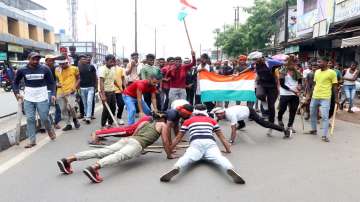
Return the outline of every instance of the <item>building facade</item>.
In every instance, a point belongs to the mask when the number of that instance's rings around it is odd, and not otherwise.
[[[24,10],[40,10],[45,8],[29,0],[0,0],[0,55],[2,55],[1,60],[15,61],[22,60],[26,60],[28,53],[32,51],[36,51],[43,55],[51,53],[55,50],[55,39],[53,27],[45,20],[31,13]]]

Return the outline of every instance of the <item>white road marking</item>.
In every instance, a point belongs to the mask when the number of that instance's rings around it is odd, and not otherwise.
[[[6,162],[0,165],[0,175],[28,157],[32,154],[34,153],[50,142],[53,142],[47,137],[39,141],[35,147],[29,149],[25,149],[24,151],[17,155],[12,158]],[[55,133],[57,134],[57,138],[62,136],[63,135],[63,131],[62,131]],[[95,107],[95,112],[99,111],[102,106],[102,105]],[[56,139],[55,142],[53,143],[56,143]]]

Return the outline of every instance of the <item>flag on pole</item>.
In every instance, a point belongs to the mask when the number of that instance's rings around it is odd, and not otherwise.
[[[185,9],[183,9],[179,12],[178,16],[178,20],[180,21],[184,21],[184,20],[187,15],[187,11],[186,13]]]
[[[180,0],[180,3],[187,7],[191,8],[195,10],[198,9],[196,7],[187,2],[187,0]]]
[[[242,74],[238,76],[225,76],[216,74],[212,72],[202,71],[200,74],[200,86],[201,100],[202,102],[225,101],[249,101],[256,102],[255,87],[255,80],[256,74],[253,72],[249,72]]]

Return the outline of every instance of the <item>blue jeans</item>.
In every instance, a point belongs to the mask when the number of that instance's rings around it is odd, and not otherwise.
[[[81,98],[83,102],[85,114],[85,118],[90,119],[92,114],[92,111],[93,99],[95,91],[94,87],[90,87],[86,88],[80,88]]]
[[[26,130],[27,137],[28,137],[31,144],[36,143],[36,111],[37,111],[40,117],[41,123],[44,123],[45,129],[48,131],[52,130],[52,129],[48,115],[49,113],[49,104],[47,100],[40,102],[32,102],[25,100],[24,103],[24,109],[27,120],[27,126]]]
[[[137,99],[127,95],[123,95],[123,99],[125,103],[128,115],[128,125],[130,125],[135,123],[135,118],[137,103]],[[143,98],[142,100],[142,105],[143,111],[146,115],[150,115],[151,113],[151,111],[149,107],[145,102]]]
[[[61,114],[61,109],[59,104],[57,102],[55,105],[55,118],[54,122],[55,120],[54,124],[58,124],[61,120],[62,119]]]
[[[311,126],[312,130],[317,130],[317,111],[319,104],[322,118],[323,130],[323,136],[328,136],[329,122],[329,117],[330,103],[330,99],[314,99],[314,97],[311,101],[310,106]]]
[[[347,100],[348,98],[349,104],[349,108],[350,110],[353,106],[353,102],[356,92],[356,86],[354,85],[344,85],[343,87],[345,94]]]

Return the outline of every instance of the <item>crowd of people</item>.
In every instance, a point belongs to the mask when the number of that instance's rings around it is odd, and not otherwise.
[[[45,58],[45,64],[40,64],[40,55],[34,52],[29,54],[27,65],[16,72],[13,88],[17,100],[24,102],[24,109],[27,120],[27,134],[30,143],[24,147],[29,148],[36,146],[36,112],[38,113],[44,129],[53,141],[56,137],[55,129],[61,129],[59,121],[64,120],[63,131],[81,128],[81,124],[90,124],[94,120],[95,96],[97,92],[103,105],[100,129],[91,134],[90,146],[105,146],[103,139],[110,136],[120,137],[119,141],[104,148],[81,152],[62,159],[57,162],[62,173],[72,174],[71,162],[94,158],[101,159],[83,171],[90,180],[97,183],[103,181],[97,170],[137,156],[161,137],[168,159],[175,158],[174,151],[185,135],[188,134],[189,148],[168,173],[161,177],[161,181],[168,182],[188,165],[201,159],[208,160],[218,165],[237,183],[244,184],[245,182],[235,171],[233,165],[221,153],[216,143],[214,132],[225,148],[225,152],[230,153],[231,144],[235,144],[238,130],[246,127],[246,121],[250,120],[268,129],[267,135],[272,137],[272,130],[282,132],[285,138],[290,138],[295,131],[293,125],[297,113],[304,114],[305,119],[310,119],[311,129],[308,134],[317,135],[317,122],[321,117],[323,130],[321,137],[324,142],[329,142],[329,120],[334,114],[336,104],[340,102],[340,109],[344,108],[347,100],[349,104],[347,112],[352,113],[355,93],[355,82],[359,75],[358,64],[352,61],[350,68],[340,69],[337,64],[325,57],[312,60],[302,69],[296,56],[290,55],[282,61],[264,57],[261,52],[254,52],[248,55],[240,55],[237,59],[212,62],[207,54],[203,54],[196,60],[195,52],[191,51],[191,59],[178,57],[157,58],[152,54],[147,54],[144,60],[140,61],[138,53],[131,54],[131,59],[118,59],[113,55],[106,55],[103,65],[98,67],[91,62],[92,58],[88,55],[77,55],[74,49],[70,49],[71,55],[53,56],[48,54]],[[232,104],[228,102],[202,102],[199,78],[200,71],[207,71],[226,76],[236,76],[251,71],[257,74],[255,83],[257,101],[244,103],[237,101]],[[231,137],[226,140],[218,124],[220,120],[230,121]],[[283,116],[289,108],[288,124],[283,124]],[[19,86],[22,79],[25,84],[24,94],[20,93]],[[123,119],[124,108],[127,112],[127,125]],[[54,114],[49,113],[49,108],[54,108]],[[340,99],[341,91],[345,95]],[[171,134],[175,134],[174,140]]]

